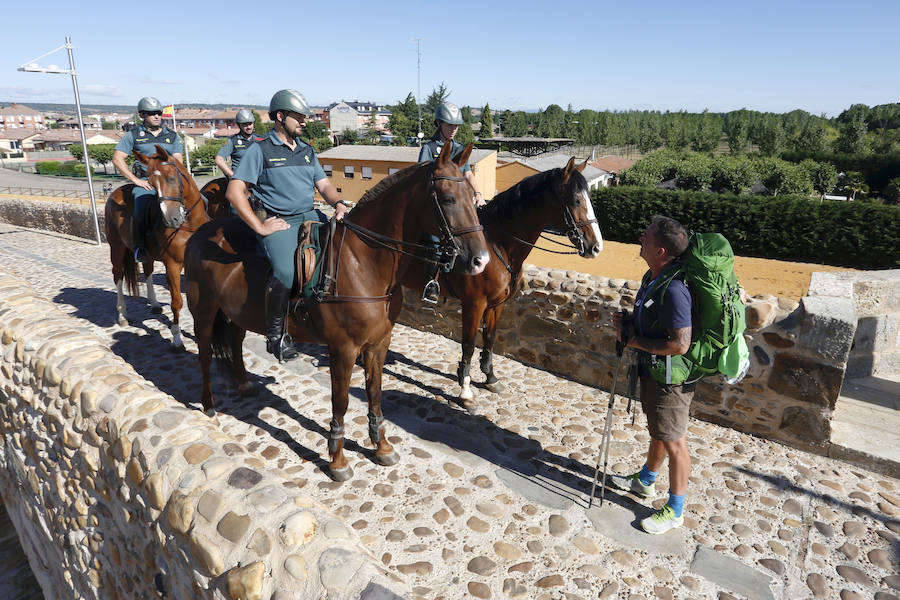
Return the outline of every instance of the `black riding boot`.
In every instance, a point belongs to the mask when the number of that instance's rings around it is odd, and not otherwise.
[[[270,276],[266,287],[265,304],[266,330],[266,350],[282,362],[296,358],[298,354],[297,350],[285,340],[284,327],[284,320],[287,312],[290,295],[290,289],[286,288],[276,277]]]
[[[147,256],[145,248],[145,226],[140,218],[132,218],[132,238],[134,246],[134,259],[137,264],[143,263],[147,260]]]

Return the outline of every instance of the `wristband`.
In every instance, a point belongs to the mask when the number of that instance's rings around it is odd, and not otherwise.
[[[339,204],[345,206],[345,208],[349,208],[349,206],[342,200],[338,200],[340,201],[335,202],[335,207]]]

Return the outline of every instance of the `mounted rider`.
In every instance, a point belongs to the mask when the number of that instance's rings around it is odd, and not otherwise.
[[[435,133],[422,147],[419,155],[418,162],[430,162],[439,156],[445,143],[451,144],[451,158],[458,156],[465,146],[454,139],[459,127],[463,122],[461,110],[454,104],[449,102],[443,102],[435,108],[434,117]],[[428,281],[423,291],[422,299],[428,302],[435,303],[439,300],[440,286],[437,280],[440,272],[439,266],[426,263],[426,274]],[[479,207],[486,205],[482,194],[478,189],[475,178],[468,160],[460,169],[474,193],[474,203]],[[430,235],[424,244],[438,248],[438,238]]]
[[[298,246],[298,232],[305,221],[327,222],[327,218],[313,206],[314,191],[318,190],[327,203],[335,208],[335,218],[340,221],[348,209],[321,167],[313,148],[299,138],[307,117],[312,114],[304,96],[294,89],[283,89],[274,94],[269,105],[269,115],[275,124],[274,130],[262,140],[250,146],[245,152],[228,185],[226,196],[237,214],[257,235],[261,245],[272,266],[265,292],[266,349],[281,361],[296,358],[297,352],[284,336],[284,323],[296,270],[294,254]],[[251,192],[260,201],[265,214],[258,216],[251,208],[248,197]]]
[[[135,161],[130,171],[125,160],[135,150],[146,155],[156,154],[156,145],[160,146],[176,159],[183,162],[183,144],[178,134],[162,124],[163,105],[154,97],[144,97],[138,102],[137,110],[142,123],[128,131],[116,145],[112,161],[119,173],[134,184],[132,192],[133,201],[132,234],[135,262],[142,263],[148,259],[145,249],[145,236],[148,225],[149,209],[156,196],[156,192],[147,179],[147,172],[142,162]]]
[[[215,163],[226,177],[232,178],[245,152],[251,145],[264,139],[263,135],[254,134],[254,117],[250,110],[242,109],[237,112],[235,119],[239,132],[229,137],[226,143],[218,152],[215,158]],[[231,163],[229,168],[228,161],[229,157]]]

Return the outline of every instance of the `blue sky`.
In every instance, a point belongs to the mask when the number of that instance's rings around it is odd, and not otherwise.
[[[50,0],[38,6],[16,1],[3,10],[5,36],[0,61],[0,102],[73,102],[71,80],[66,76],[17,72],[19,66],[72,38],[83,103],[135,104],[141,96],[154,95],[164,103],[266,104],[275,90],[296,87],[316,106],[342,99],[395,103],[418,89],[415,38],[421,38],[421,89],[423,97],[443,81],[456,104],[527,110],[571,103],[574,109],[728,111],[742,108],[780,112],[798,108],[832,117],[856,101],[871,105],[900,101],[900,2],[896,0],[841,2],[829,0],[636,2],[467,2],[309,2],[277,4],[224,1],[110,3],[91,0],[75,3]],[[39,61],[67,66],[65,50]],[[241,27],[237,15],[251,13]]]

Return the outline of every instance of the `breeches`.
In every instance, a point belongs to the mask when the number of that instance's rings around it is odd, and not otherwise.
[[[289,229],[278,231],[264,237],[259,237],[259,242],[270,262],[273,270],[273,275],[289,290],[294,284],[296,268],[295,253],[298,246],[298,237],[300,228],[304,222],[317,220],[323,223],[327,223],[328,219],[324,214],[314,209],[298,215],[285,217],[280,217],[290,225]]]
[[[145,228],[148,220],[149,210],[150,206],[156,199],[156,192],[152,190],[148,190],[135,186],[132,191],[133,201],[133,219],[136,225],[140,225],[142,229]]]

